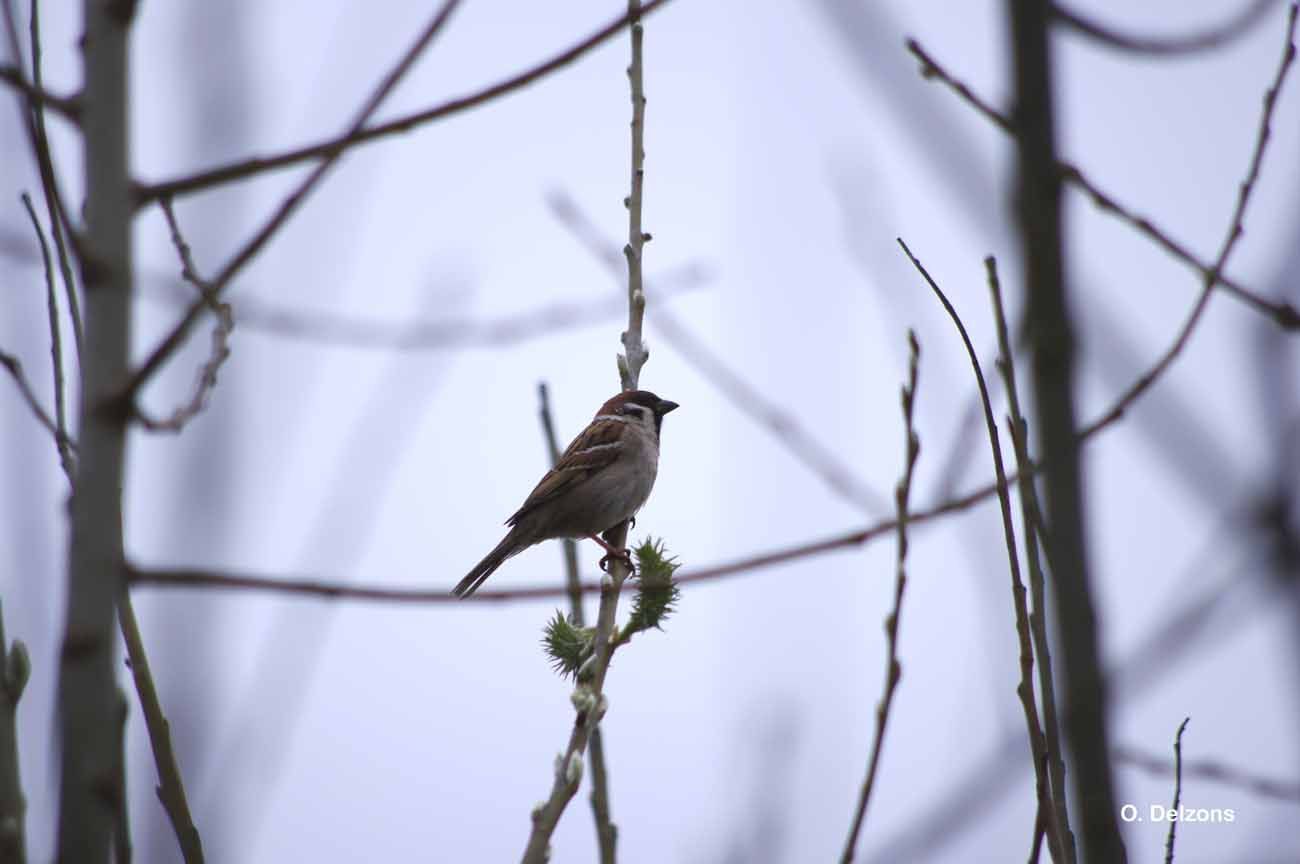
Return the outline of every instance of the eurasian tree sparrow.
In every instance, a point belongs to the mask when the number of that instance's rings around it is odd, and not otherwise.
[[[613,557],[627,557],[627,551],[613,548],[597,535],[631,518],[647,500],[657,475],[660,432],[663,416],[680,406],[645,390],[619,393],[604,403],[590,424],[574,440],[506,523],[511,528],[501,542],[458,583],[451,593],[461,598],[471,595],[507,559],[544,540],[563,538],[590,538],[599,544]]]

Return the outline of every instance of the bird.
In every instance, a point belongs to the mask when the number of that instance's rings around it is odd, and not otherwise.
[[[601,566],[611,558],[629,559],[627,549],[616,549],[597,535],[633,517],[647,500],[657,476],[660,433],[664,416],[680,406],[643,389],[622,392],[607,400],[526,498],[522,506],[504,523],[511,529],[492,551],[470,570],[450,593],[462,599],[473,594],[507,559],[542,541],[561,538],[592,539],[607,551]]]

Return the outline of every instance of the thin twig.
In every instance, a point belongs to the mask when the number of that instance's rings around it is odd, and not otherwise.
[[[191,249],[183,236],[169,199],[161,199],[160,205],[169,227],[170,237],[182,265],[181,277],[194,286],[216,318],[212,333],[209,357],[199,369],[194,390],[189,400],[177,408],[170,417],[161,420],[151,417],[137,401],[133,407],[136,419],[149,431],[179,433],[187,423],[202,411],[216,386],[218,371],[230,354],[229,339],[234,327],[233,313],[230,304],[219,301],[212,285],[199,275],[193,261]]]
[[[1213,285],[1270,318],[1280,327],[1288,331],[1300,330],[1300,311],[1286,301],[1271,301],[1242,285],[1211,265],[1202,262],[1191,250],[1171,237],[1147,218],[1139,215],[1089,179],[1080,168],[1066,161],[1059,161],[1056,166],[1063,180],[1077,187],[1090,197],[1098,208],[1121,219],[1176,258],[1188,265],[1203,279],[1212,278]],[[1011,119],[983,100],[941,66],[913,39],[908,39],[907,48],[920,61],[922,78],[939,80],[1006,134],[1015,135],[1016,131]]]
[[[598,725],[591,733],[588,752],[592,767],[592,786],[590,799],[602,864],[614,864],[616,851],[617,829],[611,818],[608,787],[608,773],[604,756],[601,730]],[[583,594],[579,572],[576,540],[564,538],[562,544],[566,567],[566,585],[570,607],[570,617],[576,627],[586,627],[583,603]],[[548,388],[544,381],[539,384],[540,419],[547,445],[550,463],[553,467],[558,462],[561,452],[555,431],[550,408]]]
[[[1271,133],[1271,122],[1279,94],[1296,54],[1294,38],[1300,4],[1293,3],[1290,7],[1283,54],[1273,80],[1264,97],[1260,123],[1246,176],[1241,184],[1228,229],[1214,264],[1205,271],[1202,290],[1172,344],[1153,366],[1125,392],[1111,409],[1085,428],[1080,434],[1087,436],[1097,429],[1119,419],[1130,405],[1155,383],[1186,346],[1205,308],[1237,242],[1242,235],[1245,210],[1260,173],[1264,152]]]
[[[44,103],[38,100],[29,100],[29,135],[38,164],[52,234],[68,301],[79,371],[84,361],[83,329],[79,302],[64,231],[72,231],[54,168],[52,151],[46,129]],[[31,0],[29,31],[32,56],[31,62],[33,83],[36,92],[43,92],[42,54],[39,19],[39,0]]]
[[[920,348],[914,332],[908,331],[909,354],[908,379],[901,392],[901,401],[905,432],[905,457],[903,473],[895,491],[897,519],[897,543],[896,574],[892,609],[885,620],[884,628],[886,635],[886,671],[882,695],[876,709],[875,726],[868,765],[859,796],[855,813],[841,858],[842,864],[850,864],[854,858],[859,834],[865,818],[880,761],[889,714],[895,690],[901,677],[901,666],[898,660],[898,633],[903,596],[906,584],[906,560],[908,549],[908,509],[914,469],[920,450],[920,442],[913,423]]]
[[[1184,732],[1191,717],[1187,717],[1181,723],[1177,730],[1174,745],[1175,761],[1175,784],[1172,810],[1176,815],[1180,808],[1182,773],[1182,762],[1181,743]],[[1178,818],[1170,818],[1165,848],[1165,864],[1173,864],[1174,859],[1175,837]]]
[[[1040,818],[1055,823],[1054,832],[1062,846],[1052,850],[1053,860],[1059,864],[1072,864],[1076,858],[1075,841],[1070,827],[1065,786],[1065,768],[1060,739],[1046,611],[1045,583],[1039,552],[1039,536],[1046,538],[1039,512],[1031,459],[1029,453],[1026,426],[1017,391],[1014,362],[995,260],[991,255],[985,261],[992,301],[999,347],[997,366],[1005,383],[1010,414],[1009,425],[1018,467],[1017,476],[1029,577],[1031,604],[1029,620],[1036,656],[1046,751],[1045,758],[1050,784],[1052,808],[1042,812]]]
[[[1182,768],[1184,775],[1222,784],[1259,797],[1300,804],[1300,782],[1258,776],[1222,762],[1207,759],[1183,761]],[[1113,751],[1117,763],[1135,768],[1155,777],[1166,777],[1175,773],[1177,766],[1173,761],[1131,748],[1118,747]]]
[[[1276,4],[1277,0],[1253,0],[1227,21],[1203,31],[1182,36],[1150,36],[1126,34],[1063,6],[1059,1],[1052,4],[1052,16],[1078,33],[1106,46],[1131,54],[1139,54],[1147,58],[1180,58],[1186,55],[1225,47],[1250,30]]]
[[[532,826],[522,860],[526,864],[544,864],[550,857],[550,839],[567,805],[576,792],[581,779],[582,756],[607,707],[602,687],[616,646],[614,640],[619,595],[631,569],[614,556],[607,579],[602,579],[601,597],[597,617],[592,656],[577,675],[579,682],[572,699],[577,714],[566,750],[556,763],[549,799],[532,811]],[[640,0],[628,0],[627,19],[630,25],[631,59],[628,71],[633,109],[631,128],[632,162],[631,192],[627,202],[629,213],[629,245],[627,255],[629,282],[629,326],[621,337],[625,353],[617,359],[623,390],[637,389],[642,368],[648,356],[641,338],[646,303],[644,292],[631,287],[642,285],[641,186],[643,179],[644,94],[642,90],[643,40]],[[615,548],[626,548],[629,525],[625,522],[604,531],[604,539]],[[612,864],[614,852],[611,833],[608,863]],[[602,861],[606,852],[605,836],[601,837]]]
[[[900,237],[897,241],[911,262],[938,298],[959,332],[975,374],[983,405],[986,426],[998,483],[998,494],[1009,566],[1016,630],[1019,646],[1020,680],[1016,690],[1023,708],[1036,778],[1036,793],[1039,809],[1045,814],[1053,811],[1046,760],[1046,745],[1035,700],[1033,678],[1033,653],[1025,588],[1021,575],[1008,487],[998,433],[986,382],[975,349],[958,314],[942,290]],[[1061,839],[1056,833],[1056,819],[1047,819],[1045,826],[1049,847],[1054,853],[1061,848]]]
[[[268,157],[256,157],[171,180],[137,186],[136,193],[138,207],[167,195],[178,196],[214,187],[306,161],[339,154],[356,146],[394,134],[407,132],[426,124],[476,107],[528,85],[568,65],[621,32],[628,25],[629,15],[625,13],[565,50],[545,61],[487,87],[427,109],[370,127],[358,129],[331,139]],[[639,14],[643,17],[661,8],[669,0],[652,0],[641,6]]]
[[[867,515],[883,514],[887,508],[882,496],[862,482],[837,454],[820,443],[793,414],[762,393],[733,369],[669,309],[657,304],[648,311],[659,334],[736,408],[767,431],[800,462],[814,473],[836,494]],[[622,279],[623,257],[617,246],[606,239],[569,196],[553,192],[548,201],[556,217],[606,268],[615,279]],[[658,281],[646,287],[657,296],[663,292]]]
[[[226,289],[236,275],[252,260],[287,221],[314,188],[346,151],[343,146],[326,149],[316,166],[281,203],[253,237],[238,250],[209,283],[210,294],[192,302],[186,314],[131,378],[121,397],[128,406],[135,402],[142,387],[181,346],[203,311]],[[362,130],[403,76],[446,23],[460,0],[446,0],[412,45],[369,97],[350,124],[345,135],[353,135]],[[176,189],[156,197],[170,197]]]
[[[126,696],[122,688],[117,689],[117,714],[116,719],[118,743],[115,753],[116,763],[113,770],[115,784],[114,793],[117,799],[116,815],[117,819],[114,828],[114,864],[128,864],[132,861],[133,851],[130,828],[130,820],[127,772],[126,741],[128,712]]]
[[[204,859],[200,836],[192,818],[170,733],[170,726],[163,712],[129,593],[124,591],[119,599],[118,608],[119,627],[126,646],[128,663],[140,701],[157,770],[159,783],[156,792],[175,833],[186,864],[200,864]]]
[[[4,366],[19,388],[20,392],[40,423],[51,435],[56,444],[61,449],[66,439],[62,438],[58,427],[40,403],[27,380],[20,360],[15,356],[0,349],[0,365]]]
[[[68,433],[64,379],[62,343],[56,292],[51,259],[45,236],[28,194],[24,191],[20,196],[37,237],[42,257],[47,290],[47,314],[51,339],[51,349],[55,410],[55,438],[61,466],[71,487],[75,487],[76,466]]]

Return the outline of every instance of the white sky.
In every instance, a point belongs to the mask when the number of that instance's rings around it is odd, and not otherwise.
[[[1022,296],[1008,206],[1009,142],[941,87],[921,81],[902,45],[906,34],[997,105],[1009,90],[1001,3],[706,3],[678,0],[646,22],[648,276],[702,263],[712,278],[664,303],[712,350],[888,500],[903,458],[898,398],[910,325],[922,340],[917,505],[932,502],[974,383],[954,331],[893,242],[903,236],[959,306],[981,352],[994,346],[981,258],[996,253],[1012,305]],[[147,590],[138,593],[146,640],[175,732],[196,820],[212,861],[512,860],[572,722],[568,685],[552,674],[537,641],[555,604],[432,606],[335,605],[280,597]],[[208,409],[181,437],[133,437],[126,494],[127,552],[136,562],[306,574],[359,583],[449,588],[502,534],[501,524],[545,468],[535,385],[549,381],[559,434],[567,440],[617,387],[618,318],[498,349],[404,352],[318,346],[241,328]],[[609,676],[605,737],[622,861],[826,861],[839,855],[866,760],[884,663],[881,624],[892,592],[893,542],[688,589],[668,627],[621,650]],[[353,153],[231,289],[232,300],[383,321],[497,319],[558,302],[596,304],[618,287],[552,214],[546,196],[564,192],[611,238],[626,236],[627,40],[618,38],[554,77],[495,104]],[[1112,741],[1164,756],[1181,718],[1191,715],[1183,752],[1285,780],[1300,777],[1295,610],[1266,588],[1263,550],[1223,520],[1273,469],[1267,410],[1253,353],[1267,329],[1237,301],[1216,297],[1185,355],[1144,404],[1087,450],[1089,527],[1105,656],[1124,663],[1188,600],[1224,582],[1241,583],[1191,650],[1115,695]],[[149,181],[331,135],[343,127],[431,11],[426,4],[314,2],[143,5],[133,42],[133,164]],[[1067,36],[1057,38],[1062,151],[1099,183],[1209,260],[1220,245],[1282,45],[1283,7],[1231,47],[1185,60],[1134,60]],[[915,532],[899,649],[904,670],[861,850],[876,861],[1010,735],[1023,734],[1006,563],[994,505]],[[659,485],[637,522],[693,568],[853,529],[867,522],[679,356],[650,320],[644,386],[683,404],[666,422]],[[30,644],[35,674],[19,713],[32,861],[51,858],[56,797],[52,713],[62,598],[64,484],[53,449],[9,384],[0,387],[6,485],[0,580],[7,633]],[[1200,286],[1187,269],[1074,193],[1066,197],[1074,307],[1085,322],[1081,418],[1092,419],[1166,347]],[[470,91],[546,57],[618,14],[618,3],[529,4],[468,0],[382,113],[392,117]],[[1296,248],[1300,83],[1290,80],[1278,107],[1269,152],[1230,271],[1243,283],[1276,294],[1281,261]],[[1203,780],[1184,781],[1185,805],[1235,808],[1234,825],[1182,825],[1179,860],[1294,860],[1296,808]],[[210,273],[264,220],[301,168],[177,202],[200,268]],[[933,854],[943,862],[1024,858],[1034,813],[1024,741],[1002,768],[1014,789]],[[7,254],[0,347],[19,354],[47,404],[51,392],[41,276],[31,256]],[[141,860],[172,860],[137,702],[130,692],[131,811]],[[1136,32],[1184,32],[1227,17],[1229,3],[1088,3],[1087,12]],[[72,9],[45,10],[47,77],[57,91],[79,82]],[[152,285],[179,270],[156,208],[136,221],[139,270]],[[585,784],[555,834],[553,861],[596,860]],[[489,588],[559,579],[559,545],[549,543],[507,563]],[[202,333],[145,397],[159,412],[185,393],[208,345]],[[5,186],[12,195],[38,185],[12,112],[4,117]],[[1117,767],[1120,803],[1168,803],[1172,781]],[[136,352],[149,351],[177,314],[166,302],[144,300],[136,320]],[[1127,825],[1130,861],[1162,861],[1165,825]],[[982,435],[955,487],[972,489],[992,472]],[[22,209],[0,208],[7,249],[32,245]],[[60,131],[62,174],[75,194],[79,153]],[[1190,475],[1175,459],[1197,432],[1218,452],[1193,451]]]

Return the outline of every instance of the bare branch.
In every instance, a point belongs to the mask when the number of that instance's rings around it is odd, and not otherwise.
[[[1204,263],[1184,245],[1175,240],[1145,217],[1139,215],[1089,179],[1080,168],[1066,161],[1057,161],[1057,169],[1064,181],[1077,187],[1091,198],[1098,208],[1123,220],[1174,257],[1193,268],[1202,279],[1211,278],[1214,285],[1272,320],[1286,331],[1300,330],[1300,311],[1286,301],[1271,301],[1242,285],[1211,265]],[[1012,120],[972,92],[969,87],[946,71],[913,39],[908,39],[907,48],[920,61],[922,78],[939,80],[1004,132],[1014,136],[1016,132]]]
[[[1047,750],[1035,700],[1033,680],[1033,654],[1024,584],[1021,575],[1007,480],[998,433],[986,382],[975,349],[957,312],[933,278],[901,239],[897,241],[909,259],[938,298],[959,332],[975,374],[983,406],[986,428],[992,452],[1009,566],[1016,631],[1019,645],[1020,679],[1017,689],[1024,713],[1036,779],[1036,789],[1039,811],[1045,818],[1044,828],[1055,861],[1063,861],[1061,839],[1056,831],[1057,820],[1045,817],[1054,811],[1047,768]]]
[[[65,443],[72,446],[66,439],[61,437],[58,427],[41,405],[27,380],[20,361],[16,356],[0,350],[0,365],[4,366],[17,385],[23,397],[42,426],[50,433],[56,444],[61,450]]]
[[[162,197],[187,194],[314,159],[336,156],[356,146],[394,134],[407,132],[426,124],[476,107],[528,85],[571,63],[622,31],[631,17],[625,13],[579,42],[544,62],[483,89],[424,110],[367,128],[361,128],[328,140],[269,157],[257,157],[173,180],[137,186],[137,204],[141,206]],[[639,14],[645,16],[661,8],[669,0],[652,0],[642,6]]]
[[[1181,743],[1184,732],[1189,722],[1189,717],[1183,720],[1177,730],[1174,744],[1175,762],[1175,785],[1172,809],[1176,814],[1180,808],[1182,773],[1182,762]],[[1173,864],[1174,858],[1175,838],[1178,819],[1170,817],[1165,849],[1165,864]]]
[[[628,327],[621,338],[626,353],[617,359],[624,391],[637,389],[640,371],[649,355],[641,337],[646,303],[643,282],[643,249],[650,236],[642,230],[644,170],[644,116],[646,100],[644,93],[642,55],[643,29],[639,19],[638,0],[629,0],[629,15],[636,15],[631,27],[632,60],[627,70],[630,86],[632,110],[631,133],[631,168],[630,193],[625,202],[629,215],[629,239],[623,250],[627,265]]]
[[[592,767],[592,785],[590,799],[597,836],[601,864],[614,864],[616,856],[617,828],[611,819],[608,786],[608,773],[604,755],[601,731],[598,725],[592,732],[588,746],[588,752]],[[583,594],[579,571],[576,540],[566,539],[561,540],[566,567],[566,586],[570,607],[570,617],[576,627],[586,627],[583,605]],[[552,467],[558,462],[561,452],[555,431],[550,408],[548,388],[544,381],[539,384],[540,419]]]
[[[183,236],[169,199],[163,199],[160,204],[169,227],[171,240],[182,264],[182,278],[193,285],[216,317],[211,339],[211,350],[208,358],[200,368],[193,393],[188,401],[177,408],[170,417],[160,420],[150,417],[137,400],[133,405],[134,416],[146,429],[156,432],[179,433],[187,423],[202,411],[216,385],[218,371],[230,354],[228,342],[234,326],[233,313],[230,304],[219,301],[211,285],[199,275],[193,261],[190,247]]]
[[[1180,36],[1147,36],[1126,34],[1104,24],[1099,23],[1057,2],[1052,7],[1052,16],[1070,29],[1103,45],[1131,54],[1139,54],[1149,58],[1178,58],[1227,46],[1250,30],[1276,4],[1277,0],[1252,0],[1226,22],[1197,33]]]
[[[1076,859],[1075,839],[1070,828],[1065,785],[1065,768],[1060,738],[1055,689],[1047,622],[1045,584],[1039,552],[1039,536],[1046,537],[1033,478],[1033,463],[1030,456],[1026,423],[1021,409],[1015,374],[1015,368],[995,259],[991,256],[985,259],[999,346],[998,368],[1005,383],[1010,413],[1009,425],[1018,467],[1017,476],[1032,604],[1029,619],[1037,665],[1044,734],[1046,768],[1050,783],[1051,808],[1040,813],[1043,829],[1050,823],[1061,845],[1051,851],[1057,864],[1072,864]]]
[[[53,110],[61,116],[74,123],[78,121],[80,113],[79,99],[74,96],[62,96],[38,89],[35,85],[28,82],[20,69],[12,64],[0,64],[0,80],[32,102]]]
[[[68,433],[66,410],[61,333],[52,264],[45,236],[28,194],[24,191],[20,197],[28,214],[40,246],[47,288],[47,314],[51,338],[52,369],[55,400],[55,439],[61,466],[71,487],[75,487],[76,465]]]
[[[813,472],[835,493],[861,511],[873,515],[885,512],[886,507],[880,495],[860,481],[834,452],[820,444],[795,416],[765,396],[731,368],[668,309],[656,304],[648,313],[665,340],[736,408],[770,432],[792,455]],[[568,196],[557,193],[550,195],[550,204],[557,218],[606,268],[615,278],[622,279],[623,257],[615,246],[607,241]],[[658,294],[661,290],[657,282],[645,289]]]
[[[1183,761],[1182,766],[1185,775],[1230,786],[1260,797],[1295,803],[1300,803],[1300,782],[1281,780],[1258,776],[1222,762],[1205,759]],[[1155,777],[1174,775],[1177,769],[1176,762],[1131,748],[1115,748],[1114,755],[1117,763],[1133,767]]]
[[[841,858],[842,864],[850,864],[854,858],[859,834],[865,818],[880,761],[885,733],[894,692],[901,677],[901,666],[898,660],[898,632],[903,594],[906,586],[906,573],[908,509],[913,473],[920,449],[920,442],[914,428],[913,415],[917,384],[920,347],[914,332],[908,331],[910,355],[908,380],[900,392],[905,431],[904,470],[895,492],[897,519],[897,550],[895,586],[892,609],[885,620],[884,628],[887,640],[885,677],[882,695],[876,710],[875,727],[868,765],[848,837]]]
[[[346,150],[342,148],[332,148],[326,152],[311,173],[286,197],[260,229],[229,261],[209,283],[210,293],[192,303],[182,320],[149,356],[122,393],[121,398],[127,405],[134,404],[142,387],[181,346],[202,313],[278,231]],[[413,44],[368,99],[349,126],[346,134],[351,135],[361,130],[419,56],[443,27],[461,0],[446,0]]]

